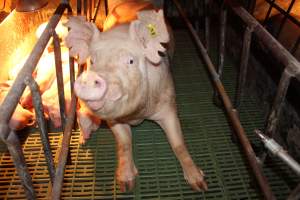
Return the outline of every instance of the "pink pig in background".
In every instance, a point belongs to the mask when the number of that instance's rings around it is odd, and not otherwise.
[[[158,52],[166,53],[166,49],[160,44],[169,42],[169,34],[164,20],[163,11],[148,10],[139,12],[137,19],[128,24],[119,25],[112,28],[105,32],[100,32],[95,25],[87,21],[82,17],[73,17],[65,24],[71,29],[66,39],[66,44],[70,49],[71,56],[78,56],[78,63],[84,63],[89,56],[92,64],[85,72],[81,74],[75,82],[75,93],[88,109],[96,115],[102,120],[106,120],[115,137],[117,145],[118,166],[116,172],[117,180],[122,191],[125,191],[126,186],[131,190],[134,186],[138,171],[134,163],[132,152],[132,142],[131,125],[137,125],[145,119],[152,120],[158,123],[164,131],[173,150],[181,165],[186,180],[195,191],[207,190],[207,187],[202,170],[195,165],[185,145],[176,107],[174,86],[169,69],[169,64],[167,56],[161,56]]]

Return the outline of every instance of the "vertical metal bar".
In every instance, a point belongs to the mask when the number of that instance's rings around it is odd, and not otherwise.
[[[272,137],[276,131],[277,126],[278,122],[282,109],[284,100],[286,96],[287,92],[290,82],[292,76],[293,75],[289,73],[287,69],[285,69],[285,70],[281,76],[281,77],[277,91],[277,93],[275,99],[273,103],[272,109],[269,115],[266,128],[265,131],[268,136],[272,138]]]
[[[270,6],[268,10],[264,20],[262,24],[264,25],[267,23],[267,19],[268,20],[271,13],[271,11],[274,5],[275,1],[276,0],[271,0],[271,2],[269,2]]]
[[[249,57],[250,48],[251,44],[252,33],[255,26],[249,27],[248,25],[244,33],[243,44],[241,58],[240,70],[239,75],[239,79],[238,83],[237,88],[235,99],[235,107],[237,110],[240,104],[241,98],[243,94],[246,78],[247,73],[247,69]]]
[[[100,10],[101,4],[101,0],[98,0],[96,5],[96,9],[95,7],[92,20],[92,22],[96,22],[99,10]]]
[[[248,9],[250,14],[253,14],[254,11],[256,6],[256,0],[250,0],[249,5],[249,9]]]
[[[226,32],[227,14],[227,9],[225,5],[226,4],[223,4],[221,9],[220,18],[220,26],[219,45],[219,59],[218,72],[220,79],[221,77],[223,72],[225,56],[225,48]]]
[[[279,28],[275,34],[274,33],[275,38],[278,38],[281,31],[287,19],[287,15],[284,15],[284,17],[281,22]],[[289,14],[295,2],[295,0],[292,0],[286,12],[286,14]]]
[[[227,14],[227,9],[225,4],[224,1],[221,7],[220,16],[219,21],[220,19],[220,25],[219,44],[219,57],[218,74],[220,79],[222,78],[223,68],[224,68],[225,48],[226,32]],[[221,104],[220,99],[216,90],[214,89],[213,101],[216,106],[221,107],[222,103]]]
[[[81,15],[82,9],[82,2],[81,1],[83,0],[77,0],[77,15]]]
[[[210,35],[210,16],[209,18],[210,12],[209,13],[210,9],[209,11],[210,7],[210,0],[205,0],[205,46],[208,53],[209,51],[210,43],[209,39],[210,41],[209,33]]]
[[[5,142],[12,158],[16,169],[20,178],[21,183],[24,189],[27,199],[33,200],[36,199],[36,196],[32,182],[32,180],[27,168],[26,164],[21,145],[20,144],[19,140],[15,132],[11,131],[8,136]]]
[[[55,61],[56,73],[57,85],[59,101],[60,113],[61,119],[61,123],[62,129],[64,129],[65,119],[65,100],[64,87],[63,72],[62,68],[61,51],[60,44],[58,36],[54,30],[53,33],[53,39],[54,51]]]
[[[87,3],[88,5],[87,1],[89,0],[83,0],[83,12],[85,13],[83,13],[86,18],[88,17],[87,12],[88,12],[88,8],[87,5],[88,7]]]
[[[53,183],[55,174],[55,171],[53,159],[51,148],[49,141],[46,122],[44,115],[44,111],[41,97],[38,84],[36,82],[31,76],[29,76],[24,79],[25,84],[28,85],[31,91],[36,117],[40,131],[41,140],[43,145],[43,148],[48,169],[51,182],[52,183]]]
[[[58,165],[57,166],[55,176],[54,183],[52,187],[50,186],[51,193],[48,198],[50,200],[58,200],[60,199],[63,181],[65,167],[69,150],[69,146],[71,138],[72,133],[72,129],[75,118],[76,108],[76,98],[74,94],[73,93],[71,100],[71,108],[66,121],[66,124],[63,136],[62,145],[59,151]]]
[[[108,5],[108,0],[104,0],[105,12],[106,17],[107,16],[109,12]]]
[[[248,139],[235,110],[232,105],[230,99],[225,90],[223,85],[219,78],[214,66],[206,51],[206,50],[189,20],[180,5],[178,0],[172,0],[176,6],[179,13],[185,22],[194,39],[196,44],[200,51],[206,64],[208,70],[212,78],[213,83],[223,101],[225,109],[231,121],[236,134],[237,135],[242,146],[249,164],[265,197],[268,200],[272,200],[276,198],[274,196],[266,178],[263,174],[262,168],[258,163],[254,152],[249,140]]]

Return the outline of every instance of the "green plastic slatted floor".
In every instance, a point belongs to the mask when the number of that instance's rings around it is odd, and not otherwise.
[[[172,68],[176,85],[178,109],[187,145],[195,161],[205,172],[209,188],[209,192],[201,193],[194,193],[185,182],[178,162],[172,152],[162,130],[154,123],[147,121],[137,127],[133,128],[134,142],[134,158],[139,171],[135,191],[128,193],[120,193],[114,177],[114,171],[116,164],[114,138],[108,129],[103,128],[95,133],[85,146],[78,145],[79,135],[77,131],[73,133],[70,149],[71,155],[70,162],[66,167],[62,199],[206,199],[222,200],[227,199],[237,200],[246,199],[262,199],[261,195],[249,173],[247,165],[238,145],[231,142],[231,129],[222,110],[214,106],[212,102],[212,88],[205,69],[187,32],[183,31],[176,31],[176,50]],[[43,199],[47,197],[48,176],[38,133],[33,133],[22,140],[26,159],[33,181],[38,198]],[[10,158],[3,145],[1,145],[0,164],[0,199],[24,199],[24,194]],[[280,174],[275,170],[271,169],[269,164],[265,168],[266,174],[270,179],[270,183],[278,199],[285,199],[290,191],[289,187],[295,184],[294,175],[280,162],[271,165],[280,169]],[[260,144],[252,133],[254,128],[261,128],[263,124],[263,117],[256,105],[255,101],[248,97],[243,99],[240,116],[241,120],[253,143],[257,145]],[[230,66],[226,63],[224,75],[224,84],[230,95],[234,95],[234,87],[235,73]],[[60,133],[52,133],[50,138],[54,153],[62,139]]]

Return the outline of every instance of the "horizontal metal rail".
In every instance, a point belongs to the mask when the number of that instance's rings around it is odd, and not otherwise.
[[[242,126],[236,111],[233,106],[228,95],[227,94],[222,83],[219,78],[218,73],[217,73],[213,64],[207,53],[207,52],[199,38],[197,33],[181,7],[178,0],[172,0],[176,6],[179,13],[185,22],[195,41],[197,46],[199,49],[207,66],[207,68],[211,76],[212,81],[222,100],[226,111],[231,121],[236,134],[238,137],[245,153],[248,161],[261,189],[264,195],[265,199],[275,199],[275,198],[266,178],[263,174],[261,167],[257,161],[256,156],[250,143]]]

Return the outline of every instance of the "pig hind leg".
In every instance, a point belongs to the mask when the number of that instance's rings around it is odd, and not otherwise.
[[[172,108],[168,108],[163,110],[163,111],[159,113],[159,118],[155,120],[162,128],[165,132],[172,149],[180,163],[183,170],[185,179],[195,191],[207,190],[207,185],[204,179],[204,174],[201,169],[196,166],[191,157],[185,145],[183,136],[179,120],[177,114],[176,109]]]
[[[117,148],[118,166],[116,172],[116,178],[122,192],[125,192],[127,187],[128,190],[132,190],[134,188],[135,184],[135,177],[137,176],[138,172],[135,165],[133,160],[132,149],[132,135],[130,126],[127,124],[111,124],[109,123],[110,128],[115,136]]]

